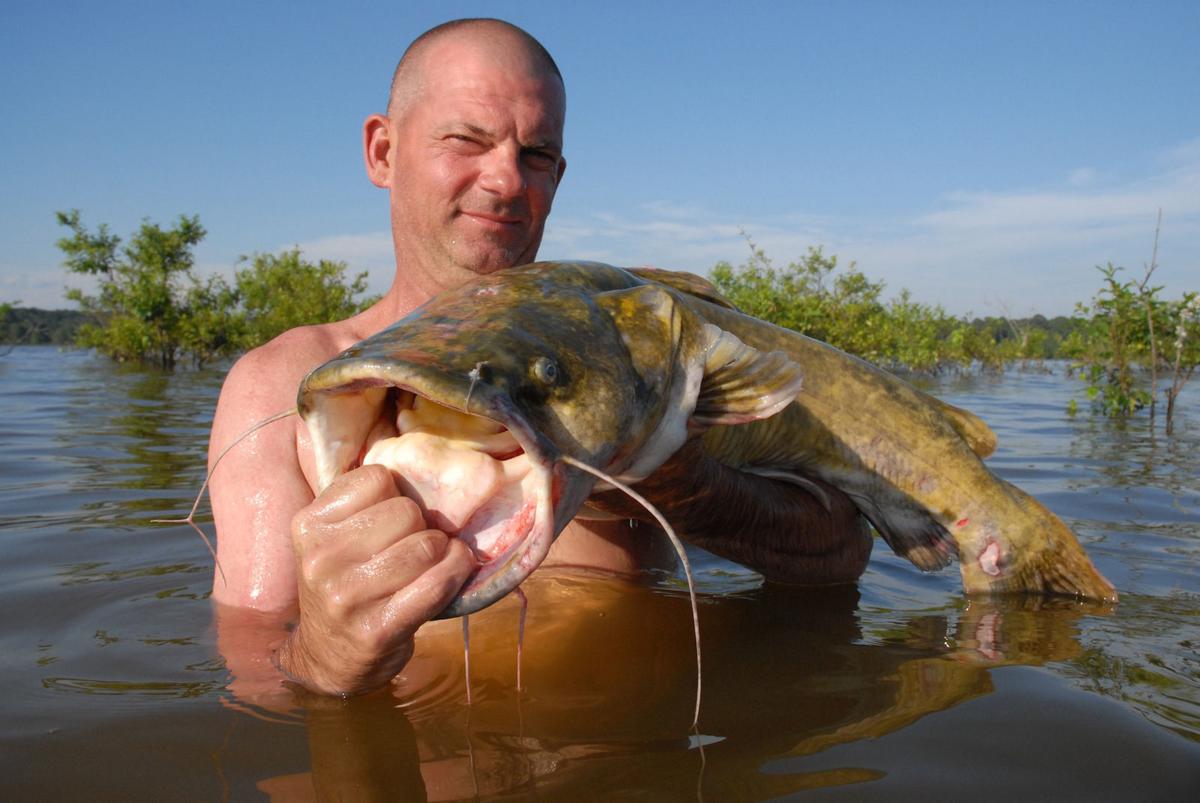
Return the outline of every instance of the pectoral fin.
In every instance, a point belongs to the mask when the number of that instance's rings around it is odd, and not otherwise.
[[[704,334],[707,341],[703,375],[693,416],[693,423],[704,426],[740,424],[772,416],[792,402],[801,389],[802,371],[794,361],[781,351],[763,352],[747,345],[734,335],[712,324],[705,323]]]

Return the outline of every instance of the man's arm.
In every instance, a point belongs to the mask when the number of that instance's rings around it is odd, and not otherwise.
[[[311,344],[293,343],[297,338],[286,335],[242,357],[227,375],[217,405],[209,443],[210,494],[217,533],[218,569],[214,576],[213,599],[220,604],[266,611],[278,611],[293,607],[297,599],[295,560],[289,534],[291,518],[314,497],[302,470],[297,452],[299,419],[292,417],[267,425],[234,445],[239,436],[264,419],[295,407],[294,391],[305,369],[295,347]],[[227,447],[228,451],[216,467],[216,460]]]
[[[218,633],[221,643],[255,651],[224,656],[235,675],[240,668],[258,676],[252,685],[260,687],[272,660],[279,674],[321,693],[354,694],[382,687],[411,656],[414,631],[449,602],[476,564],[466,546],[426,527],[417,505],[398,493],[388,471],[373,465],[345,474],[315,499],[302,465],[308,450],[303,425],[294,418],[266,426],[231,450],[214,474],[210,486],[218,536],[219,569],[214,579],[214,600],[222,605],[296,616],[295,623],[272,656],[272,639],[241,639],[236,634]],[[303,341],[303,331],[289,334],[245,356],[229,374],[219,400],[210,443],[210,460],[255,422],[294,405],[294,390],[309,367],[323,357],[321,345]],[[246,617],[218,616],[218,626],[241,621]]]
[[[634,487],[657,507],[684,540],[762,573],[768,580],[805,585],[854,582],[865,569],[873,545],[870,530],[849,498],[831,486],[817,482],[825,491],[828,505],[800,487],[731,469],[703,453],[699,440],[692,440],[656,471]],[[595,495],[591,501],[603,510],[641,520],[651,520],[648,513],[617,490]]]

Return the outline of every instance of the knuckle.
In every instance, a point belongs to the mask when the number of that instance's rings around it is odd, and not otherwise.
[[[353,606],[348,596],[339,588],[332,584],[327,584],[324,595],[326,611],[336,620],[344,620],[349,618],[353,610]]]
[[[414,546],[428,563],[433,563],[439,561],[447,551],[448,539],[444,534],[436,530],[424,530],[409,537],[415,541]]]
[[[383,465],[375,464],[361,466],[357,471],[362,478],[362,482],[368,486],[370,490],[377,494],[397,494],[395,483],[390,470]]]
[[[312,519],[310,507],[303,508],[294,515],[291,521],[290,528],[293,538],[297,542],[310,540],[315,528],[315,524]]]
[[[423,513],[420,507],[416,501],[406,496],[398,496],[393,504],[397,507],[396,513],[404,518],[405,523],[413,527],[423,527],[425,522]]]
[[[317,583],[322,575],[324,562],[320,555],[314,554],[304,555],[299,561],[300,573],[303,579],[310,585]]]
[[[396,496],[386,501],[381,507],[377,508],[376,518],[385,522],[388,529],[393,531],[400,537],[408,536],[425,528],[424,516],[418,504],[412,499],[402,496]]]

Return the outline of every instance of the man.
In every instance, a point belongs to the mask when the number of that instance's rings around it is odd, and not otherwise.
[[[293,405],[298,383],[309,370],[401,317],[439,291],[462,284],[475,276],[534,261],[556,190],[565,170],[562,136],[566,102],[562,77],[550,56],[528,33],[498,20],[461,20],[430,30],[411,45],[395,71],[387,115],[371,115],[364,124],[364,155],[369,180],[389,191],[396,271],[391,289],[371,309],[340,323],[294,329],[242,358],[230,372],[219,399],[210,442],[210,460],[255,422]],[[293,417],[256,432],[228,454],[211,482],[220,571],[213,582],[222,649],[234,675],[255,673],[278,686],[279,673],[314,692],[351,695],[384,687],[412,657],[416,630],[449,602],[477,564],[465,544],[427,527],[416,504],[398,493],[389,472],[376,465],[350,471],[317,497],[313,456],[305,426]],[[702,459],[693,449],[646,484],[698,541],[743,562],[793,580],[846,581],[861,574],[871,542],[848,500],[834,492],[829,512],[800,490],[731,472]],[[658,560],[661,551],[645,529],[634,533],[625,523],[585,526],[575,521],[559,538],[548,560],[628,574]],[[803,546],[791,543],[796,532],[804,532]],[[763,543],[764,528],[780,533]],[[268,656],[278,673],[266,669]]]

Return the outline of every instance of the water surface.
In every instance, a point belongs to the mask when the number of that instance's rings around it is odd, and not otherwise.
[[[202,477],[208,425],[221,378],[219,371],[163,375],[118,366],[87,353],[23,346],[0,358],[0,660],[6,687],[0,706],[0,791],[6,799],[197,800],[270,798],[755,800],[790,796],[856,800],[908,798],[1155,800],[1192,799],[1200,784],[1200,388],[1185,390],[1176,435],[1167,439],[1144,418],[1121,424],[1064,411],[1078,384],[1058,371],[944,378],[926,388],[985,417],[1001,437],[991,468],[1036,495],[1074,528],[1098,566],[1123,594],[1116,609],[1065,601],[964,600],[955,570],[924,576],[877,541],[870,568],[856,587],[802,591],[763,584],[751,572],[698,553],[706,694],[698,732],[690,732],[695,672],[688,605],[675,576],[640,585],[581,573],[537,577],[532,583],[520,691],[516,687],[517,603],[509,599],[472,619],[472,704],[466,702],[458,622],[442,623],[423,643],[419,693],[344,701],[297,697],[286,710],[265,710],[239,697],[217,647],[211,606],[212,558],[188,528],[147,522],[185,512]]]

